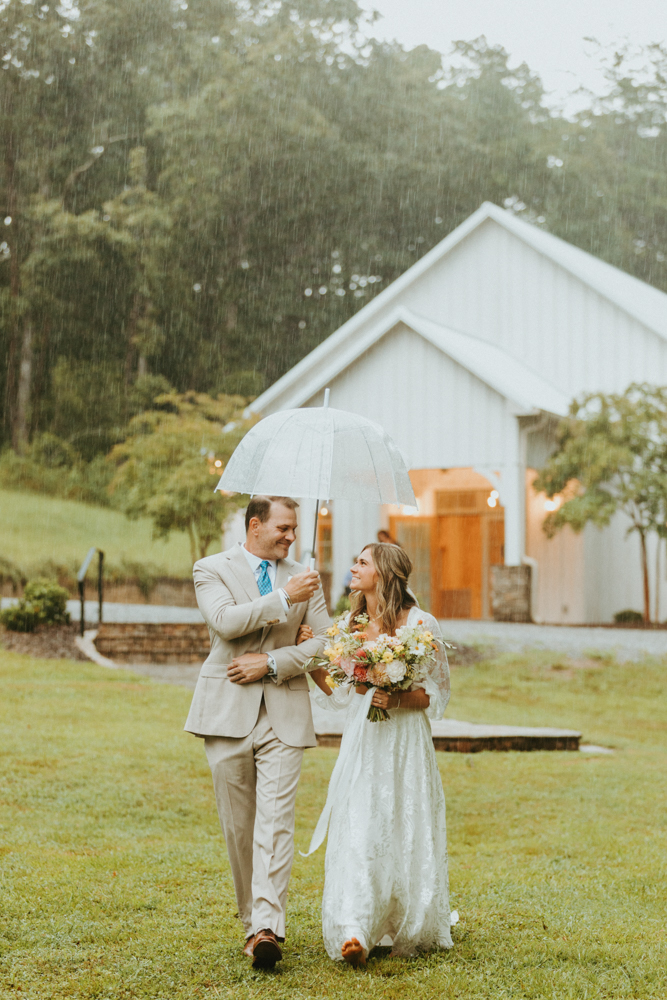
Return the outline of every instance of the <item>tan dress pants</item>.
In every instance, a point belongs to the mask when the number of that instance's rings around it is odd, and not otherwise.
[[[271,727],[263,699],[255,728],[244,738],[206,737],[205,745],[208,762],[211,769],[218,812],[227,847],[234,882],[239,914],[247,937],[263,929],[271,929],[280,940],[285,938],[285,916],[287,892],[294,851],[295,800],[304,749],[287,746],[277,738]]]

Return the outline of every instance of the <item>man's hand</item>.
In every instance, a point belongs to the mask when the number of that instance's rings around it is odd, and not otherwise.
[[[308,601],[313,595],[320,585],[320,580],[319,573],[314,570],[308,570],[300,574],[294,576],[286,583],[284,589],[294,604]]]
[[[227,672],[228,679],[237,684],[247,684],[261,680],[268,672],[268,657],[266,653],[245,653],[238,657],[234,658]]]

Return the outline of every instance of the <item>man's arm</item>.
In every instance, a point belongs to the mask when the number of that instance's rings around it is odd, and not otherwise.
[[[197,563],[194,568],[193,573],[198,606],[207,624],[224,639],[229,641],[246,635],[269,624],[285,623],[287,617],[280,594],[277,590],[251,601],[237,604],[221,577],[210,568]]]
[[[314,656],[321,652],[327,640],[326,631],[332,624],[326,606],[323,592],[321,585],[309,600],[306,613],[303,619],[303,624],[309,625],[315,636],[301,644],[275,648],[271,652],[276,664],[276,680],[279,685],[291,677],[304,673],[305,664]]]

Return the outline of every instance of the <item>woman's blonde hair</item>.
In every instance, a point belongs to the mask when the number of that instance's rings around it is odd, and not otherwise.
[[[402,610],[416,605],[416,600],[408,590],[408,579],[412,569],[412,564],[406,552],[396,544],[375,542],[366,545],[362,551],[370,551],[374,566],[378,575],[377,590],[378,605],[377,610],[381,631],[390,635],[394,632],[399,615]],[[350,623],[353,630],[360,628],[354,620],[361,614],[367,614],[366,597],[360,592],[352,592],[351,597]]]

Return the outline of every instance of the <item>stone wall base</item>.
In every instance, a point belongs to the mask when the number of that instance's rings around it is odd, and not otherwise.
[[[497,565],[491,567],[491,597],[492,613],[494,621],[517,622],[527,623],[531,621],[531,567],[526,565],[516,566]]]

